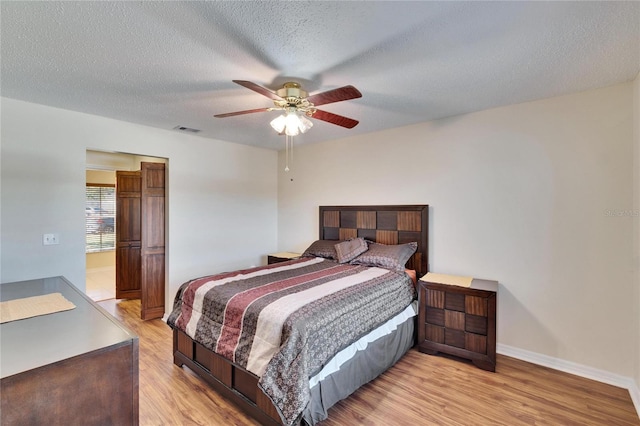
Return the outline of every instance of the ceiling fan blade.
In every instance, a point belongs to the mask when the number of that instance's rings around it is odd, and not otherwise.
[[[269,111],[269,108],[260,108],[258,109],[246,110],[227,113],[214,115],[215,118],[222,118],[234,116],[247,114],[261,112],[265,112]]]
[[[321,110],[317,110],[311,117],[315,119],[321,120],[326,122],[344,127],[350,129],[356,126],[359,122],[359,121],[343,116],[331,113],[326,111]]]
[[[353,86],[350,85],[320,93],[307,97],[308,101],[316,106],[321,105],[337,102],[358,98],[362,97],[362,94]]]
[[[232,80],[233,82],[258,93],[273,100],[281,100],[282,98],[276,94],[265,88],[261,86],[249,81],[239,80]]]

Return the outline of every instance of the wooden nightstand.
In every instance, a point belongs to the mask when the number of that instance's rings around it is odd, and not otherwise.
[[[300,253],[286,252],[278,252],[280,253],[275,253],[267,255],[267,261],[268,265],[294,259],[298,258],[302,255]]]
[[[468,287],[429,281],[429,273],[419,280],[418,350],[433,355],[439,352],[450,354],[471,360],[479,368],[490,371],[495,371],[496,359],[496,313],[498,281],[473,279]],[[438,281],[449,281],[445,278]]]

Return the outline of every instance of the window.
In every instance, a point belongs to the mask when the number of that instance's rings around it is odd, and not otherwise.
[[[86,189],[86,209],[85,213],[86,221],[86,253],[98,252],[115,249],[115,185],[93,184],[87,184]]]

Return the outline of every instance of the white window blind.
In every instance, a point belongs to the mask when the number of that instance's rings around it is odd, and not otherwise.
[[[86,189],[86,253],[98,252],[115,249],[115,185],[87,184]]]

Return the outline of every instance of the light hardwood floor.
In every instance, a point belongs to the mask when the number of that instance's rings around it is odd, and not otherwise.
[[[332,408],[329,419],[321,423],[322,426],[352,425],[502,425],[506,426],[529,425],[640,425],[640,421],[627,390],[498,355],[496,373],[482,371],[466,361],[440,356],[430,356],[411,349],[397,365]],[[258,424],[220,396],[187,368],[179,368],[172,363],[172,332],[162,320],[140,321],[140,301],[107,300],[98,303],[138,334],[140,339],[140,425],[254,425]]]
[[[115,298],[115,266],[111,267],[105,267],[93,269],[87,269],[86,274],[86,293],[93,301],[100,301]]]

